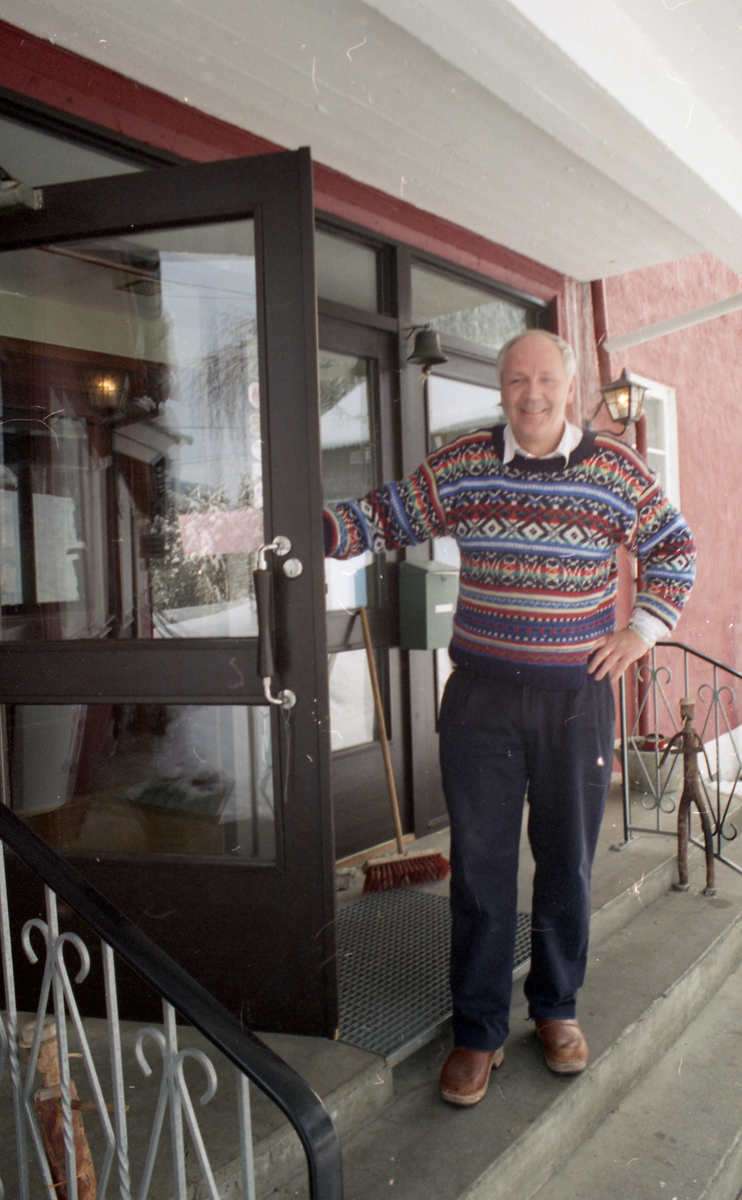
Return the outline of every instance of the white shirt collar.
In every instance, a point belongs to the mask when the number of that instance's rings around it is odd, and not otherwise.
[[[577,447],[583,438],[584,430],[565,421],[564,432],[557,448],[550,454],[538,457],[548,458],[563,457],[567,466],[571,454]],[[507,422],[504,433],[504,446],[503,463],[508,464],[517,455],[530,459],[537,457],[524,450],[515,439],[511,426]]]

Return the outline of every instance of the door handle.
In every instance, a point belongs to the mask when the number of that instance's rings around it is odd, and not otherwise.
[[[270,544],[261,545],[258,552],[258,561],[253,574],[258,625],[258,675],[262,680],[264,696],[268,703],[289,710],[296,704],[296,695],[289,689],[284,689],[274,698],[271,689],[273,676],[276,672],[273,621],[273,575],[267,565],[266,552],[271,551],[280,557],[285,557],[291,550],[291,540],[279,534]]]

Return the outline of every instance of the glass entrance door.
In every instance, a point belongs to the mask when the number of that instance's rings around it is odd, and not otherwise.
[[[141,640],[256,637],[258,630],[252,577],[258,550],[264,540],[261,417],[254,223],[250,220],[19,250],[3,258],[5,291],[0,301],[4,338],[1,523],[2,603],[1,639],[12,642],[94,639]],[[277,852],[269,707],[118,704],[109,705],[8,706],[7,718],[13,807],[61,850],[219,855],[273,861]]]
[[[7,802],[149,932],[251,1026],[330,1034],[337,1023],[332,935],[333,883],[322,612],[322,577],[310,162],[303,153],[46,188],[44,214],[10,215],[0,226],[0,376],[2,383],[0,680],[4,709]],[[267,692],[257,676],[255,570],[265,565],[274,584],[273,612],[262,614],[278,662]],[[298,698],[291,709],[269,702],[283,687]]]

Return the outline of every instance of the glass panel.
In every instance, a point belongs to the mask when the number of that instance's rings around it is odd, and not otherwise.
[[[428,381],[426,390],[427,394],[428,422],[431,452],[467,433],[492,426],[505,420],[505,415],[500,402],[499,388],[490,388],[434,375]]]
[[[440,648],[435,650],[436,682],[436,688],[438,708],[439,709],[446,683],[453,669],[453,665],[447,648]]]
[[[529,327],[529,313],[526,308],[497,297],[485,290],[455,280],[449,277],[418,266],[412,266],[412,317],[414,324],[430,323],[437,332],[456,336],[498,350],[507,339]]]
[[[256,632],[252,577],[255,552],[262,539],[262,453],[253,223],[249,221],[144,234],[3,254],[0,299],[2,411],[2,638],[46,639],[253,636]]]
[[[369,360],[320,350],[319,362],[323,483],[324,500],[328,502],[359,498],[375,486],[377,477],[376,462],[377,458],[372,383]],[[373,556],[369,551],[352,559],[344,561],[325,559],[327,604],[328,611],[351,610],[368,603],[368,578]]]
[[[376,720],[371,682],[365,650],[351,650],[329,656],[330,709],[331,721],[331,749],[337,751],[372,742],[378,738],[378,728]]]
[[[378,256],[376,249],[317,230],[315,234],[315,262],[317,294],[320,298],[333,301],[375,313],[379,311]]]
[[[667,455],[663,452],[649,450],[647,453],[647,460],[649,465],[656,473],[660,481],[663,490],[667,491],[668,480]]]
[[[377,485],[378,442],[371,363],[366,359],[321,350],[319,358],[323,484],[325,502],[358,498]],[[329,678],[331,723],[331,748],[335,751],[369,743],[378,737],[370,678],[365,650],[351,650],[329,656]],[[376,565],[371,551],[347,560],[325,559],[327,611],[352,611],[375,602]]]
[[[647,443],[649,447],[662,451],[666,450],[665,423],[665,407],[660,397],[646,394],[643,403],[643,410],[647,420]]]
[[[270,711],[259,706],[174,706],[159,704],[120,704],[114,705],[6,706],[12,808],[58,850],[131,853],[167,853],[268,860],[275,858],[275,823]]]
[[[427,381],[426,394],[430,448],[432,452],[458,437],[475,430],[490,427],[506,419],[501,405],[499,389],[485,387],[433,375]],[[455,539],[448,537],[433,539],[433,559],[459,568],[460,563],[459,549]],[[444,663],[439,654],[439,680],[444,674],[443,683],[447,677]],[[447,657],[449,652],[441,651]]]
[[[12,177],[29,186],[37,187],[127,173],[142,169],[141,167],[102,152],[44,132],[34,127],[2,117],[0,121],[0,142],[2,153],[0,160],[5,171]]]

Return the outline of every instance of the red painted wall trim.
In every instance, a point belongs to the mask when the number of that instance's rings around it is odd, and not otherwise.
[[[275,152],[283,147],[173,99],[91,61],[0,21],[0,86],[108,130],[198,162]],[[393,240],[398,240],[523,291],[550,303],[563,291],[563,275],[446,220],[353,179],[333,169],[315,163],[315,205],[321,211],[347,220]]]
[[[359,183],[335,170],[315,163],[315,204],[318,209],[373,230],[383,237],[398,240],[519,289],[550,303],[564,290],[564,277],[551,269],[453,223],[364,184]]]
[[[112,131],[196,161],[204,161],[278,151],[280,146],[212,117],[100,65],[0,21],[0,86]]]

